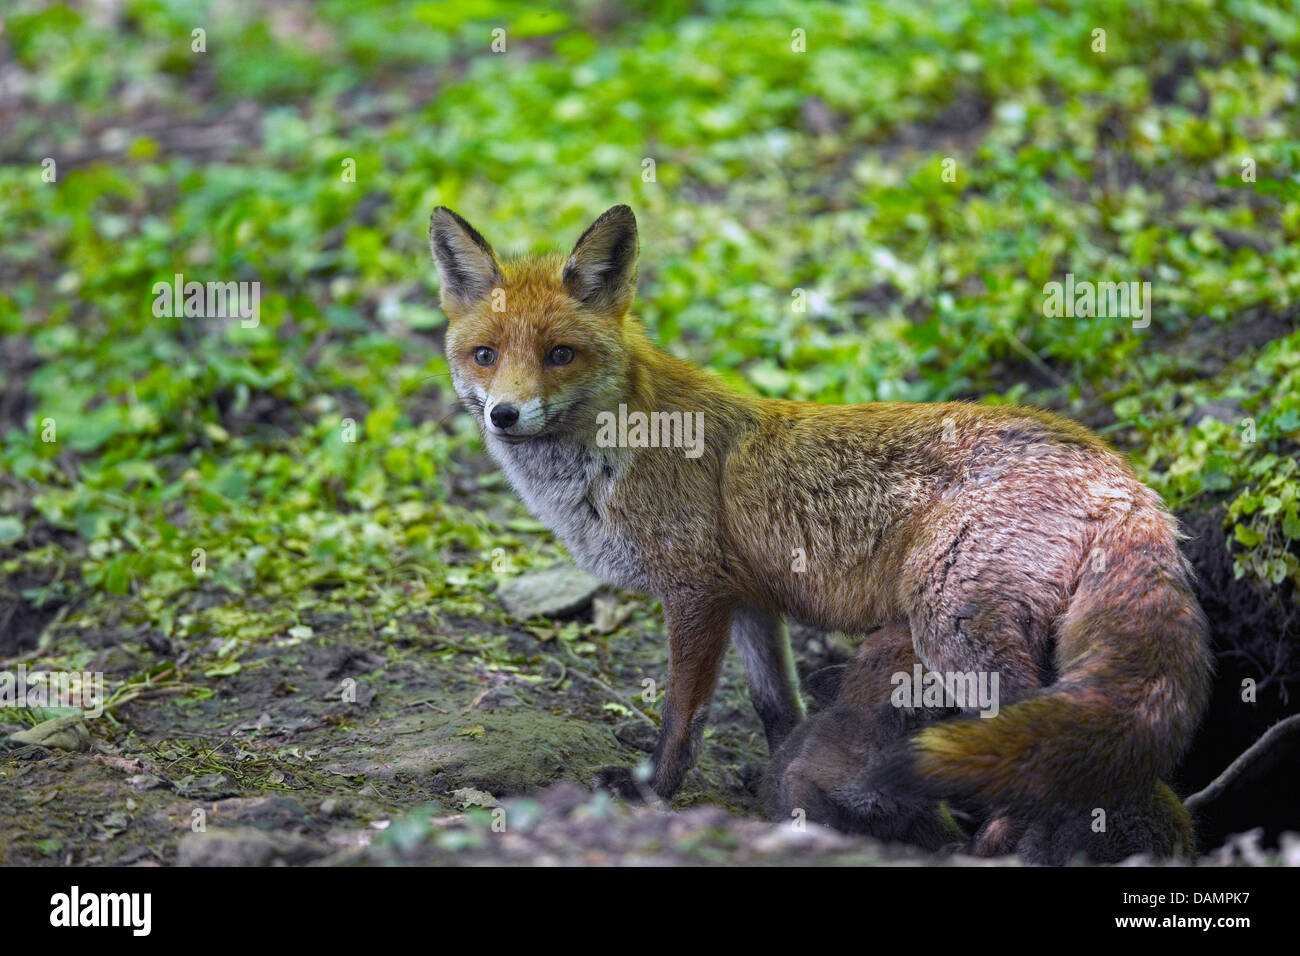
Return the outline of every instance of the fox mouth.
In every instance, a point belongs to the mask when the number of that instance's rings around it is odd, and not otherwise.
[[[474,395],[461,395],[460,400],[461,407],[475,418],[485,437],[491,437],[507,444],[521,444],[539,436],[540,432],[528,434],[515,434],[497,429],[488,423],[485,413],[485,401]]]
[[[483,403],[476,401],[472,403],[486,435],[507,444],[515,445],[537,440],[556,440],[569,433],[572,426],[588,403],[590,395],[581,394],[547,418],[536,432],[520,434],[497,430],[486,422],[483,413]]]

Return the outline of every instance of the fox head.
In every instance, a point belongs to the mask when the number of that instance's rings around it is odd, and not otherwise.
[[[628,389],[627,315],[635,290],[638,243],[635,216],[626,204],[610,208],[585,231],[567,258],[561,252],[501,261],[481,234],[452,210],[438,206],[431,218],[430,243],[441,284],[441,304],[448,318],[446,352],[455,390],[488,435],[508,444],[560,437],[595,427],[596,412],[616,406]]]

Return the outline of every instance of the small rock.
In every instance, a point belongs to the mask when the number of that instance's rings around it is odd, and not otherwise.
[[[653,753],[657,745],[658,735],[656,728],[650,726],[640,718],[619,723],[614,729],[614,736],[620,743],[646,753]]]
[[[281,833],[309,831],[316,825],[311,813],[305,806],[289,797],[268,795],[255,797],[245,797],[239,796],[216,801],[213,806],[214,813],[220,818],[232,820],[241,825],[249,825],[261,830]]]
[[[140,773],[127,778],[127,784],[133,789],[139,791],[144,791],[154,789],[165,785],[166,781],[156,775],[149,773]]]
[[[90,749],[90,736],[82,715],[71,715],[44,721],[26,730],[11,735],[10,739],[17,743],[37,746],[48,749],[59,749],[75,752],[84,752]]]
[[[1280,841],[1280,848],[1283,864],[1288,867],[1300,866],[1300,833],[1288,831],[1281,834]]]
[[[229,777],[219,771],[201,775],[188,775],[175,782],[177,792],[187,797],[194,797],[211,800],[218,800],[232,795],[236,792]]]
[[[634,605],[628,604],[621,604],[613,598],[604,596],[593,599],[593,626],[598,633],[605,634],[611,633],[621,625],[630,615]]]
[[[290,835],[270,833],[242,827],[228,830],[213,830],[203,833],[188,833],[180,842],[177,852],[177,865],[182,866],[262,866],[306,863],[325,855],[327,848],[306,839]]]
[[[523,706],[524,702],[513,689],[506,686],[496,686],[482,693],[475,701],[474,708],[490,712],[499,708],[513,708]]]
[[[142,845],[137,845],[128,848],[123,851],[114,862],[115,865],[124,866],[138,863],[147,860],[151,862],[155,854],[149,847]]]
[[[169,658],[173,656],[175,652],[171,641],[164,635],[156,631],[150,631],[145,637],[143,642],[145,646],[157,655],[165,658]]]
[[[521,620],[537,617],[564,617],[573,615],[587,607],[601,585],[601,581],[592,575],[573,566],[562,565],[543,570],[528,572],[501,582],[496,595],[509,614]]]
[[[452,797],[458,807],[478,806],[486,808],[496,807],[500,805],[496,797],[486,791],[470,788],[461,788],[452,791]]]

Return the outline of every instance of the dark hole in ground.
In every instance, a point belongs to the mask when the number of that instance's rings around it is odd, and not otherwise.
[[[43,603],[31,601],[23,595],[23,591],[45,587],[50,581],[28,574],[13,575],[0,584],[0,658],[13,656],[36,647],[39,638],[44,629],[56,616],[63,602],[57,598],[51,597]]]
[[[1208,513],[1186,513],[1178,516],[1188,537],[1182,548],[1198,572],[1197,595],[1210,622],[1216,669],[1209,709],[1177,776],[1181,793],[1189,794],[1204,788],[1274,723],[1300,710],[1300,656],[1294,651],[1300,631],[1300,610],[1289,582],[1271,590],[1234,575],[1220,508]],[[1300,828],[1300,802],[1294,766],[1283,765],[1235,790],[1198,819],[1198,831],[1203,847],[1220,846],[1228,835],[1263,826],[1266,844],[1274,846],[1281,831]],[[1243,702],[1243,680],[1256,682],[1256,702]]]

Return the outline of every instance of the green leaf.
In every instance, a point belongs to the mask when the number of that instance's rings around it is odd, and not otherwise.
[[[1264,540],[1262,535],[1249,526],[1239,524],[1234,526],[1234,535],[1236,540],[1247,547],[1253,547],[1259,544]]]
[[[3,515],[0,519],[0,546],[5,546],[21,539],[25,536],[25,528],[23,522],[15,516]]]

